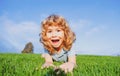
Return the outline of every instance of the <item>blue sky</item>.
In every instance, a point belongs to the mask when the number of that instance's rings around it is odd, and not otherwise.
[[[41,21],[45,19],[48,16],[52,14],[56,14],[61,15],[66,18],[70,26],[75,33],[77,37],[76,44],[76,51],[78,54],[107,55],[116,55],[120,54],[120,1],[118,0],[58,0],[60,1],[54,0],[0,0],[0,52],[2,52],[7,53],[5,52],[20,53],[24,48],[26,43],[31,42],[33,43],[34,47],[34,53],[42,53],[43,51],[43,47],[41,43],[39,41],[40,25]]]

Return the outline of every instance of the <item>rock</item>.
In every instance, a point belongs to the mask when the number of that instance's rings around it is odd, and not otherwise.
[[[22,53],[33,53],[33,47],[34,49],[32,42],[30,42],[26,44],[24,50],[23,48]]]

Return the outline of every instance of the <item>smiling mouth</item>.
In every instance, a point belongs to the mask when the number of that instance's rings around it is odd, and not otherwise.
[[[54,43],[60,42],[59,41],[59,39],[55,39],[57,40],[50,40]]]

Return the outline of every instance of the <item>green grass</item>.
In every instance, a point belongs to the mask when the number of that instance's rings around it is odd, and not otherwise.
[[[44,59],[42,59],[40,54],[0,54],[0,76],[56,76],[54,71],[53,68],[43,69],[41,69],[42,64],[44,63]],[[77,55],[77,66],[73,71],[73,73],[72,73],[64,74],[63,71],[60,76],[72,76],[72,75],[73,74],[73,76],[116,76],[120,76],[120,56],[94,56],[90,55],[92,56],[84,55]],[[58,66],[62,63],[58,62],[55,62],[53,63]]]

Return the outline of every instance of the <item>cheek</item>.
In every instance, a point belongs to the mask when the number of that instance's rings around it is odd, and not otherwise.
[[[47,32],[46,37],[49,39],[51,36],[51,34],[48,34]]]
[[[64,38],[64,33],[60,33],[59,36],[62,38]]]

